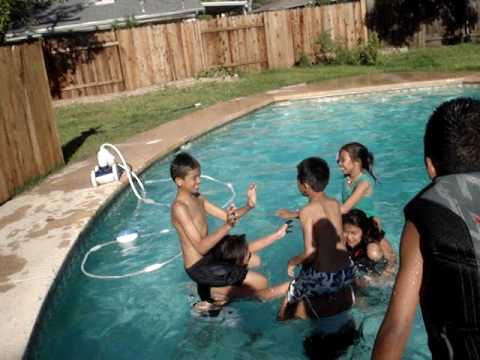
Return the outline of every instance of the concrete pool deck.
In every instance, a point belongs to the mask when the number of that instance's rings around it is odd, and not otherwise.
[[[18,359],[23,356],[38,315],[53,283],[70,251],[90,222],[127,183],[125,177],[120,182],[92,188],[90,181],[90,172],[95,164],[95,157],[72,164],[50,176],[36,187],[14,198],[0,206],[0,335],[0,359]],[[116,144],[136,171],[140,172],[181,145],[248,113],[275,102],[316,97],[336,96],[458,84],[480,84],[480,74],[468,73],[415,73],[380,74],[333,80],[314,85],[301,84],[282,88],[257,95],[235,99],[193,112],[179,119],[164,124],[152,130],[135,136],[123,144]]]

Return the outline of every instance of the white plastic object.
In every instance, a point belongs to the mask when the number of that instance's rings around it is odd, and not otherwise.
[[[130,230],[127,230],[120,232],[116,238],[116,241],[121,244],[125,244],[130,243],[134,241],[138,238],[138,233],[134,231]]]
[[[109,152],[106,148],[102,146],[98,152],[97,155],[97,161],[99,166],[102,167],[109,166],[113,166],[115,162],[115,156]]]

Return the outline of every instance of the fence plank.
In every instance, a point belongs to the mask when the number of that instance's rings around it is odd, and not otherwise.
[[[270,12],[264,13],[266,37],[268,60],[269,68],[275,69],[278,68],[284,68],[293,66],[295,62],[295,58],[293,48],[293,39],[291,31],[290,31],[288,19],[286,11],[280,11],[276,12]]]
[[[14,194],[15,190],[22,186],[33,177],[44,174],[63,162],[63,158],[55,122],[48,81],[46,74],[42,46],[38,42],[25,44],[18,46],[6,46],[0,48],[0,110],[0,161],[2,165],[0,171],[0,203],[5,201]]]

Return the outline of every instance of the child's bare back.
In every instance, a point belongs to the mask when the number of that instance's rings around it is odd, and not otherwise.
[[[335,272],[345,267],[348,263],[348,256],[347,249],[343,240],[340,205],[335,199],[323,195],[312,201],[300,211],[300,221],[305,224],[304,231],[310,231],[312,232],[311,238],[313,248],[317,244],[321,250],[316,254],[315,269],[322,272]],[[312,230],[307,230],[306,227],[310,228]]]

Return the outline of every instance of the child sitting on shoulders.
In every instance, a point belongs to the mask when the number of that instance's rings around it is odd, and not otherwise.
[[[261,261],[257,253],[285,236],[288,231],[290,224],[284,224],[277,229],[274,233],[260,239],[248,243],[245,234],[237,235],[232,234],[224,236],[220,242],[211,250],[210,255],[216,265],[208,270],[217,273],[221,273],[225,271],[224,266],[227,270],[232,268],[241,273],[247,273],[249,268],[259,266]],[[227,302],[233,298],[250,298],[265,301],[280,297],[286,294],[288,287],[288,282],[279,285],[271,288],[257,289],[250,287],[233,286],[226,288],[218,287],[212,287],[207,281],[207,285],[199,287],[202,292],[199,296],[204,300],[219,303]],[[253,256],[259,259],[252,263]],[[211,277],[205,273],[207,278]]]

